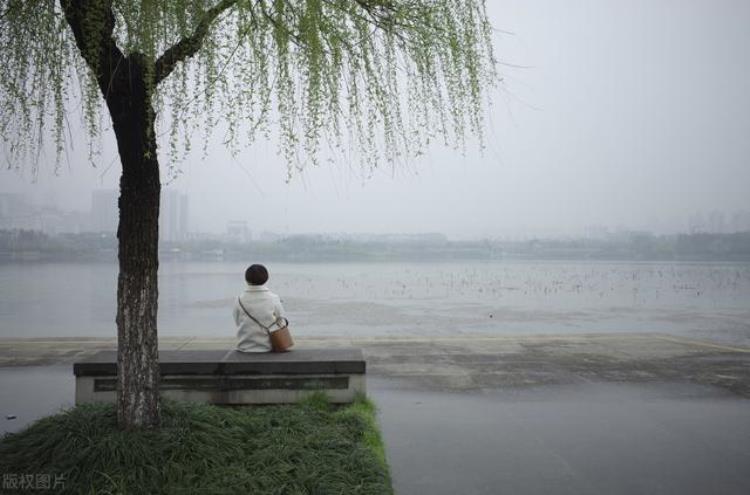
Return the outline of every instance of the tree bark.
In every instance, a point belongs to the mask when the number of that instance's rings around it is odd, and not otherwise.
[[[154,125],[155,115],[146,81],[144,57],[136,53],[127,57],[128,79],[127,90],[110,92],[106,99],[112,120],[122,166],[120,183],[118,241],[119,270],[117,296],[118,361],[117,404],[118,423],[123,429],[159,426],[159,378],[157,323],[158,291],[157,279],[158,265],[158,226],[161,190]]]

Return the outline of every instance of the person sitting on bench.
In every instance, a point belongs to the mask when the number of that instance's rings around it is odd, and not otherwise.
[[[253,264],[245,271],[245,279],[248,285],[246,289],[237,299],[233,312],[234,320],[237,327],[237,335],[238,339],[237,350],[243,352],[268,352],[272,350],[269,334],[266,328],[270,327],[283,318],[283,308],[279,296],[268,289],[265,285],[269,277],[267,269],[263,265]]]

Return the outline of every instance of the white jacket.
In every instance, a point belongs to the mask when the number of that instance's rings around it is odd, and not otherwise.
[[[244,307],[254,318],[267,327],[271,327],[277,319],[283,317],[283,309],[279,296],[272,292],[266,286],[256,286],[248,285],[247,289],[238,297]],[[236,300],[233,312],[234,320],[237,327],[237,335],[238,339],[237,350],[245,352],[271,352],[270,339],[267,332],[251,319]]]

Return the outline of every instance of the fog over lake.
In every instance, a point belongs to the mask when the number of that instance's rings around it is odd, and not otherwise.
[[[449,261],[429,263],[410,262],[348,263],[268,263],[271,277],[267,286],[281,295],[294,331],[299,336],[389,337],[408,336],[450,336],[473,333],[492,334],[646,332],[661,332],[725,343],[750,344],[750,263],[701,263],[545,261]],[[115,337],[115,307],[117,265],[112,263],[0,263],[0,337]],[[231,311],[234,299],[244,288],[243,274],[246,264],[231,262],[171,262],[160,265],[159,336],[233,337],[235,332]]]

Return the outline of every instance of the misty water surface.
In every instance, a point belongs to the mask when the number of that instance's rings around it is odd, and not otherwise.
[[[349,336],[450,335],[464,333],[512,334],[517,333],[624,332],[661,332],[731,343],[750,343],[750,264],[699,263],[521,262],[367,263],[268,264],[271,276],[268,286],[281,295],[296,334],[307,336]],[[30,337],[115,336],[116,264],[97,263],[13,263],[0,265],[0,337]],[[244,289],[244,264],[223,262],[162,262],[160,269],[159,332],[163,336],[233,337],[231,309],[235,296]]]

